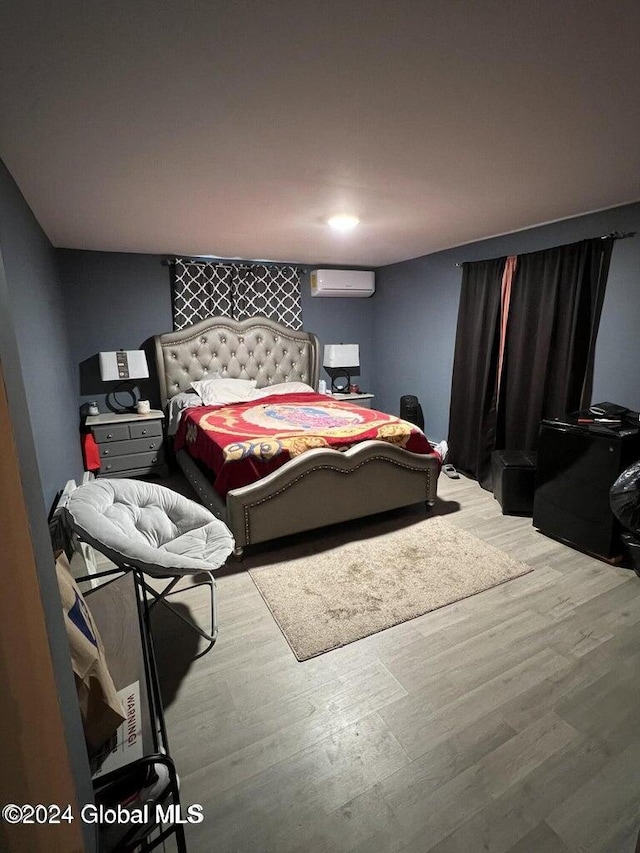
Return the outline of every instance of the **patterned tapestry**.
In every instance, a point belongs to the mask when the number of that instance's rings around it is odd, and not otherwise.
[[[200,320],[213,316],[225,316],[239,321],[254,316],[264,316],[295,330],[302,329],[302,314],[300,288],[300,271],[294,266],[269,266],[265,264],[232,264],[176,259],[172,264],[172,297],[174,330],[180,330]]]

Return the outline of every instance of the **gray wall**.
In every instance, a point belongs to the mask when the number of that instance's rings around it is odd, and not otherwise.
[[[66,481],[82,474],[82,464],[78,429],[76,388],[73,379],[74,374],[68,344],[67,318],[63,303],[55,251],[43,233],[4,164],[0,160],[0,246],[2,251],[12,320],[18,347],[18,357],[25,386],[37,460],[45,505],[49,509],[58,490],[64,487]]]
[[[0,160],[0,354],[31,537],[56,682],[73,776],[79,804],[92,802],[93,792],[85,743],[56,576],[47,520],[47,509],[57,488],[82,471],[79,448],[74,396],[69,379],[69,357],[66,347],[64,318],[52,250],[4,166]],[[83,825],[86,851],[95,850],[95,827]],[[12,649],[1,649],[0,654],[8,656],[16,653],[17,646]],[[11,766],[4,766],[2,771],[11,775]]]
[[[417,394],[424,408],[427,434],[438,439],[448,434],[449,398],[461,273],[455,262],[529,252],[615,231],[640,230],[640,204],[634,204],[452,249],[376,270],[376,295],[367,299],[310,298],[308,276],[303,276],[303,312],[305,328],[317,333],[322,342],[359,342],[361,349],[360,387],[376,393],[375,406],[397,414],[402,394]],[[87,366],[101,349],[136,348],[158,332],[172,329],[168,268],[161,265],[160,256],[59,250],[58,254],[60,274],[70,322],[70,349],[79,401],[97,399],[101,409],[105,409],[105,387]],[[594,383],[594,400],[608,399],[640,410],[640,384],[635,380],[634,366],[640,362],[640,237],[619,241],[615,245],[597,347]],[[141,394],[157,400],[155,382],[141,383]]]
[[[373,366],[375,354],[373,342],[373,319],[376,308],[376,296],[361,298],[310,297],[309,275],[305,275],[302,282],[302,297],[304,328],[319,335],[322,359],[323,345],[329,343],[357,343],[360,347],[360,375],[354,379],[363,391],[372,388],[374,371]],[[321,367],[320,376],[330,383],[330,378]]]
[[[101,411],[107,411],[106,395],[115,385],[102,383],[98,371],[97,352],[141,348],[154,334],[171,330],[171,308],[168,269],[160,264],[161,258],[153,255],[58,250],[58,260],[64,298],[70,320],[70,349],[73,366],[77,413],[79,404],[96,399]],[[156,383],[153,378],[135,383],[140,396],[158,406],[159,398]],[[153,371],[152,351],[148,350],[150,371]],[[118,400],[128,404],[129,397],[119,395]]]
[[[462,270],[455,263],[529,252],[618,231],[640,231],[640,204],[633,204],[475,243],[378,269],[372,333],[375,342],[372,389],[376,392],[376,406],[397,414],[401,394],[414,394],[419,397],[425,414],[425,428],[428,435],[437,439],[447,437],[452,367]],[[640,233],[636,238],[615,241],[596,352],[593,401],[613,401],[640,411],[640,384],[637,373],[640,362]]]
[[[640,203],[478,242],[387,267],[376,271],[376,294],[368,299],[311,298],[307,276],[302,277],[304,327],[317,333],[322,344],[332,342],[359,342],[361,349],[360,387],[376,393],[375,407],[397,414],[402,394],[417,394],[424,409],[427,434],[437,439],[448,435],[450,388],[461,274],[456,262],[529,252],[615,231],[640,230]],[[105,388],[88,365],[101,349],[136,348],[158,332],[172,329],[168,268],[161,265],[159,256],[64,250],[57,253],[65,301],[70,318],[70,346],[79,401],[98,399],[101,410],[105,410]],[[593,401],[607,399],[640,410],[640,387],[633,370],[640,360],[640,236],[615,243],[596,354]],[[141,383],[141,394],[157,400],[156,382]]]
[[[59,250],[58,255],[61,280],[70,323],[70,349],[75,372],[75,385],[79,401],[84,402],[95,399],[101,410],[106,411],[106,391],[95,369],[96,354],[103,350],[139,348],[154,335],[172,330],[169,269],[161,264],[161,256],[67,250]],[[358,381],[362,388],[370,387],[373,358],[372,329],[375,298],[311,298],[308,277],[306,273],[302,280],[302,299],[304,328],[317,333],[321,343],[359,343],[361,350],[361,372]],[[155,381],[139,383],[141,395],[157,402],[158,394]],[[320,375],[328,378],[323,370]]]

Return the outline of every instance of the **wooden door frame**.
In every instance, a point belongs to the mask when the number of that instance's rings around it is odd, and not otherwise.
[[[93,790],[58,588],[43,496],[14,325],[11,300],[0,245],[0,545],[2,556],[2,592],[0,599],[0,747],[4,762],[0,776],[0,803],[72,805],[72,823],[13,825],[0,819],[0,849],[15,853],[73,853],[80,851],[95,852],[97,827],[81,822],[79,809],[86,803],[93,803]]]

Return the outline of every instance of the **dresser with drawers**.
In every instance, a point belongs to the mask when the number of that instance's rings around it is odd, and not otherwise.
[[[165,459],[164,441],[163,414],[160,410],[152,410],[147,414],[128,413],[120,414],[103,414],[86,417],[86,426],[90,429],[99,450],[101,465],[98,477],[134,477],[144,475],[167,476],[168,470]]]

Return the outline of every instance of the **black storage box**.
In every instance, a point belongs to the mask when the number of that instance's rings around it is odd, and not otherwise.
[[[497,450],[492,453],[492,480],[494,496],[501,505],[503,514],[513,514],[532,515],[535,488],[536,466],[536,453],[531,451]]]
[[[623,527],[612,511],[610,492],[617,478],[630,466],[640,459],[640,428],[624,424],[607,426],[599,423],[580,424],[571,423],[571,415],[566,421],[542,420],[539,433],[533,524],[540,532],[593,555],[609,560],[617,560],[623,551],[620,535]]]

